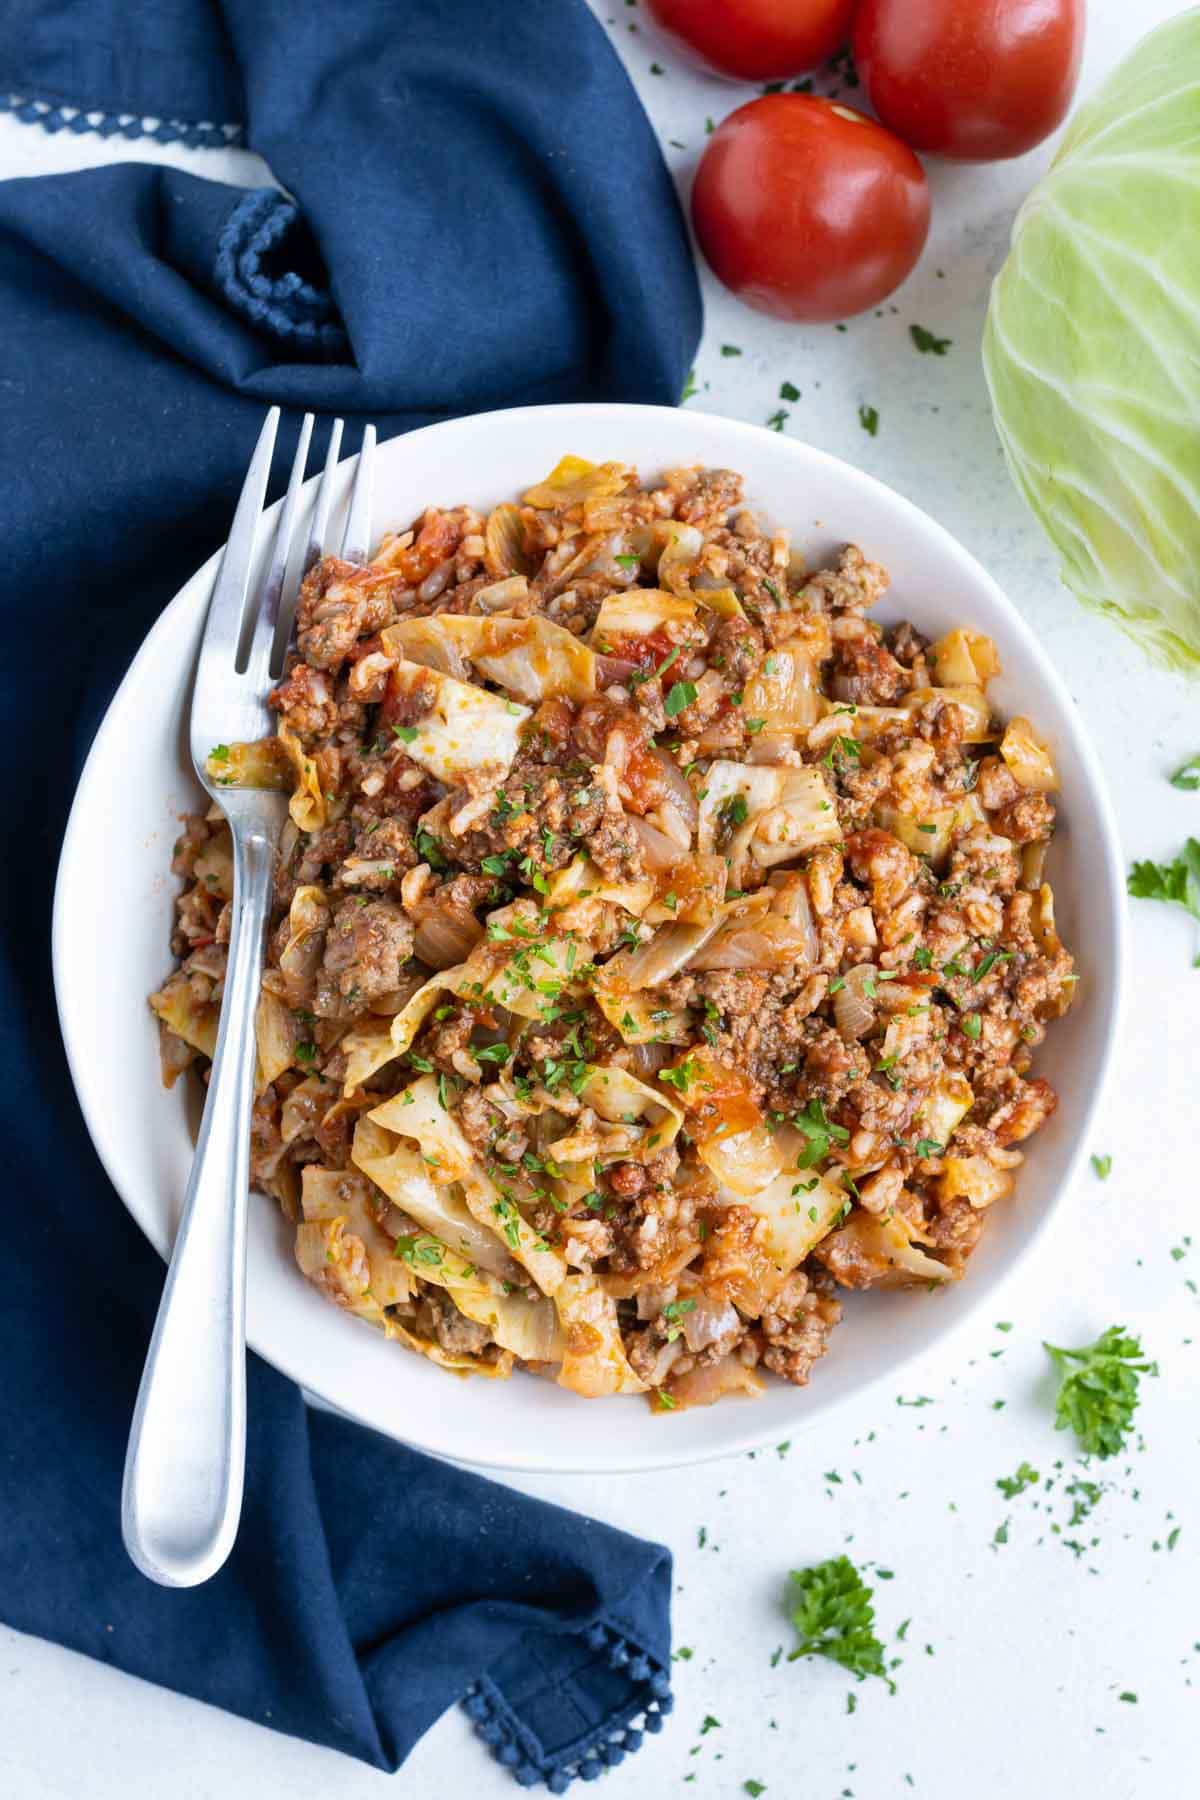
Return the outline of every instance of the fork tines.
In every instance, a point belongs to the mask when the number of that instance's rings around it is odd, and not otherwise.
[[[248,469],[210,601],[197,663],[192,702],[192,753],[201,773],[213,743],[249,740],[267,732],[273,721],[265,702],[270,685],[281,673],[293,626],[299,580],[287,581],[294,546],[298,541],[304,479],[314,424],[312,413],[304,416],[266,575],[258,589],[251,586],[260,518],[274,454],[281,409],[273,406],[268,413]],[[375,427],[369,423],[364,429],[350,493],[340,552],[348,561],[365,561],[370,545]],[[343,420],[333,420],[324,469],[316,488],[311,523],[300,575],[306,572],[329,548],[330,520],[336,496]]]

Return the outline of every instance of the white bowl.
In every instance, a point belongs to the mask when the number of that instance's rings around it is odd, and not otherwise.
[[[428,427],[380,446],[375,487],[377,528],[403,525],[427,503],[494,505],[543,475],[564,452],[635,463],[645,477],[682,462],[729,466],[745,474],[747,495],[816,562],[849,539],[890,569],[893,583],[880,617],[909,619],[930,636],[962,623],[996,639],[1005,671],[991,689],[1002,713],[1027,713],[1052,741],[1062,783],[1060,828],[1049,859],[1061,930],[1083,973],[1077,1006],[1050,1033],[1036,1066],[1059,1091],[1059,1110],[1032,1143],[1013,1198],[997,1208],[963,1282],[932,1300],[923,1293],[854,1296],[806,1390],[773,1381],[765,1397],[656,1418],[640,1397],[588,1402],[529,1376],[502,1383],[455,1379],[334,1310],[300,1277],[278,1207],[264,1200],[250,1209],[248,1332],[251,1345],[279,1368],[343,1411],[408,1443],[467,1462],[525,1470],[635,1470],[725,1455],[793,1435],[936,1342],[980,1306],[1034,1244],[1082,1156],[1115,1036],[1123,942],[1123,882],[1115,829],[1097,761],[1065,688],[1014,608],[984,570],[931,518],[878,482],[827,454],[760,428],[698,413],[621,405],[570,405],[499,412]],[[168,868],[178,816],[202,801],[186,756],[185,706],[198,639],[218,560],[215,556],[183,588],[152,629],[111,704],[82,775],[65,838],[55,898],[53,956],[61,1024],[79,1100],[104,1167],[134,1218],[164,1257],[174,1237],[191,1156],[197,1108],[193,1083],[161,1088],[156,1027],[145,998],[167,973],[176,881]]]

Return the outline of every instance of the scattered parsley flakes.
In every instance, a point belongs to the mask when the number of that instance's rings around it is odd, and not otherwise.
[[[789,380],[785,380],[781,384],[779,392],[780,399],[790,402],[797,402],[801,396],[799,389]]]
[[[208,757],[208,761],[220,764],[228,763],[230,756],[229,746],[222,743],[214,746],[210,751]]]
[[[844,1554],[800,1571],[792,1571],[789,1580],[789,1598],[794,1604],[790,1616],[800,1641],[787,1660],[814,1655],[823,1655],[862,1680],[870,1674],[884,1680],[891,1692],[896,1690],[884,1664],[883,1647],[874,1630],[873,1590],[865,1584],[854,1564]]]
[[[781,408],[776,410],[766,421],[767,428],[781,433],[789,416],[787,411]]]
[[[1014,1475],[997,1479],[995,1484],[1005,1497],[1011,1499],[1019,1495],[1029,1487],[1038,1483],[1040,1479],[1039,1472],[1023,1459]]]
[[[1111,1172],[1113,1160],[1111,1154],[1093,1154],[1090,1159],[1092,1167],[1098,1179],[1104,1181],[1108,1179]]]
[[[711,1729],[721,1728],[721,1722],[713,1715],[707,1713],[700,1727],[700,1736],[706,1735]]]
[[[755,1779],[747,1779],[743,1784],[743,1790],[752,1800],[756,1800],[767,1791],[765,1784]]]
[[[1058,1348],[1044,1341],[1044,1346],[1061,1375],[1056,1405],[1056,1429],[1072,1429],[1083,1452],[1104,1458],[1117,1454],[1123,1446],[1139,1401],[1140,1375],[1158,1375],[1157,1364],[1142,1359],[1141,1341],[1118,1326],[1111,1326],[1091,1345],[1075,1349]]]
[[[416,739],[418,732],[416,726],[407,726],[393,725],[391,729],[396,737],[406,744],[410,744]]]
[[[722,344],[720,350],[722,358],[740,357],[743,353],[741,347],[730,344]]]
[[[1194,792],[1200,790],[1200,752],[1187,760],[1169,778],[1172,786],[1182,791]]]
[[[950,338],[940,338],[919,324],[912,324],[909,328],[910,337],[917,350],[922,353],[944,356],[953,343]]]
[[[878,434],[879,418],[878,410],[873,406],[863,404],[858,407],[858,418],[861,428],[874,438]]]
[[[695,369],[689,371],[679,404],[683,405],[699,391],[695,378]]]
[[[979,1040],[982,1028],[982,1022],[979,1013],[969,1013],[960,1017],[959,1022],[962,1032],[973,1040]]]
[[[667,717],[674,718],[694,701],[697,695],[696,685],[689,681],[677,681],[671,687],[664,701],[664,710]]]

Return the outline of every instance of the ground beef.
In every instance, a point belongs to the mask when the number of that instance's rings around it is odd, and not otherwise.
[[[912,676],[865,623],[859,633],[835,633],[830,691],[839,702],[860,705],[893,706],[909,691]]]
[[[292,664],[286,677],[268,696],[268,704],[281,714],[281,720],[307,742],[332,732],[339,724],[339,712],[330,678],[323,670],[312,667],[301,659]]]
[[[849,544],[840,553],[835,567],[818,571],[806,583],[802,591],[802,599],[811,606],[834,612],[866,610],[873,606],[888,587],[888,572],[879,565],[869,562],[857,546]]]
[[[492,1341],[487,1326],[468,1319],[455,1308],[451,1299],[439,1289],[427,1286],[422,1289],[415,1316],[415,1324],[419,1335],[431,1337],[449,1354],[463,1356],[480,1356]]]
[[[827,1351],[829,1334],[842,1315],[841,1305],[832,1295],[797,1270],[759,1321],[763,1365],[793,1385],[806,1386],[813,1364]]]
[[[1042,794],[1028,792],[1000,809],[994,816],[993,825],[997,832],[1018,844],[1047,841],[1053,832],[1055,817],[1054,803]]]
[[[319,999],[323,988],[343,998],[368,1001],[399,986],[403,969],[412,952],[413,926],[400,907],[389,901],[351,899],[343,902],[334,913],[326,939],[316,1011],[324,1011]]]

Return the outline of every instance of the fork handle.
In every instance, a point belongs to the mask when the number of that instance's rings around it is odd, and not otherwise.
[[[271,899],[274,840],[260,829],[233,830],[233,904],[226,982],[208,1092],[179,1229],[138,1394],[127,1452],[122,1495],[122,1533],[127,1550],[140,1571],[160,1584],[184,1588],[208,1580],[227,1560],[237,1532],[243,1493],[246,1423],[245,1302],[249,1147],[256,1061],[255,1018]]]

